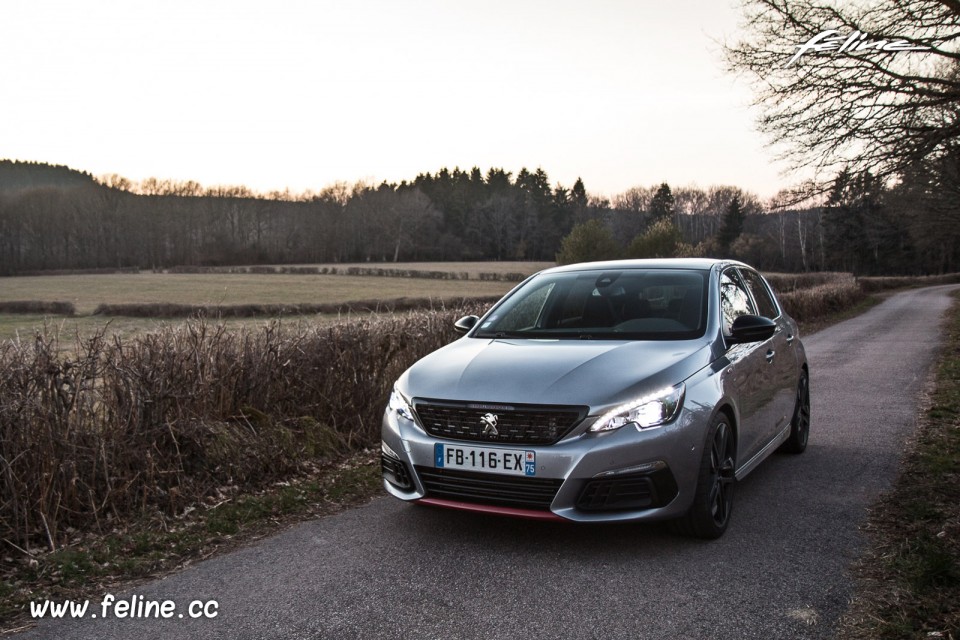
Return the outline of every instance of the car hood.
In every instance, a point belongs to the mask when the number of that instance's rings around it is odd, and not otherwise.
[[[672,341],[532,340],[463,338],[425,357],[412,366],[401,379],[401,390],[411,398],[514,403],[585,405],[596,408],[625,402],[660,388],[677,384],[710,363],[711,347],[707,340]]]

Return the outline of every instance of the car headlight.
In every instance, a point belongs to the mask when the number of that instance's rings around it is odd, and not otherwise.
[[[681,383],[676,386],[665,388],[631,402],[619,406],[603,415],[590,427],[590,431],[597,432],[613,430],[628,424],[635,424],[639,430],[659,426],[669,422],[678,415],[683,402],[685,390],[685,385]]]
[[[399,416],[411,421],[415,420],[413,410],[408,400],[394,387],[390,397],[388,406],[390,410],[395,412]]]

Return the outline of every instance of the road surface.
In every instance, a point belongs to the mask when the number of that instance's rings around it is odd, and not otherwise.
[[[868,312],[804,339],[810,360],[813,422],[808,450],[801,456],[774,455],[737,487],[732,524],[722,540],[705,542],[679,537],[660,525],[581,526],[500,519],[408,505],[387,497],[339,515],[301,524],[279,535],[117,596],[173,601],[177,612],[169,619],[102,618],[99,594],[94,594],[85,620],[45,620],[18,638],[238,638],[712,638],[829,638],[854,589],[848,567],[865,542],[858,530],[869,506],[893,480],[903,447],[914,428],[918,398],[940,345],[942,321],[951,286],[901,292]],[[216,601],[215,617],[190,618],[190,602]]]

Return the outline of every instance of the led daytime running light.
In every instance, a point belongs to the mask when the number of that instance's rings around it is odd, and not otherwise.
[[[414,419],[413,409],[408,400],[395,388],[394,388],[389,401],[390,408],[396,412],[400,416],[408,420],[413,421]]]
[[[626,418],[630,412],[644,406],[658,401],[662,402],[674,399],[675,405],[669,415],[649,425],[638,425],[644,427],[652,427],[667,422],[673,418],[679,410],[685,393],[685,386],[682,382],[680,385],[663,388],[636,400],[618,406],[604,414],[590,427],[590,431],[609,431],[631,423],[629,421],[619,424],[612,424],[614,419],[622,416]]]

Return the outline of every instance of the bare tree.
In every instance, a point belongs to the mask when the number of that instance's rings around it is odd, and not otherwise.
[[[646,226],[650,204],[657,189],[656,185],[649,187],[633,187],[613,198],[612,206],[618,215],[614,225],[615,235],[623,238],[630,239],[642,232]]]
[[[869,169],[880,178],[900,173],[917,160],[944,155],[960,138],[960,0],[882,0],[839,3],[814,0],[744,0],[747,39],[725,47],[728,66],[753,82],[756,104],[762,108],[759,127],[784,147],[780,155],[795,167],[813,168],[819,178],[832,176],[845,167],[856,173]]]

